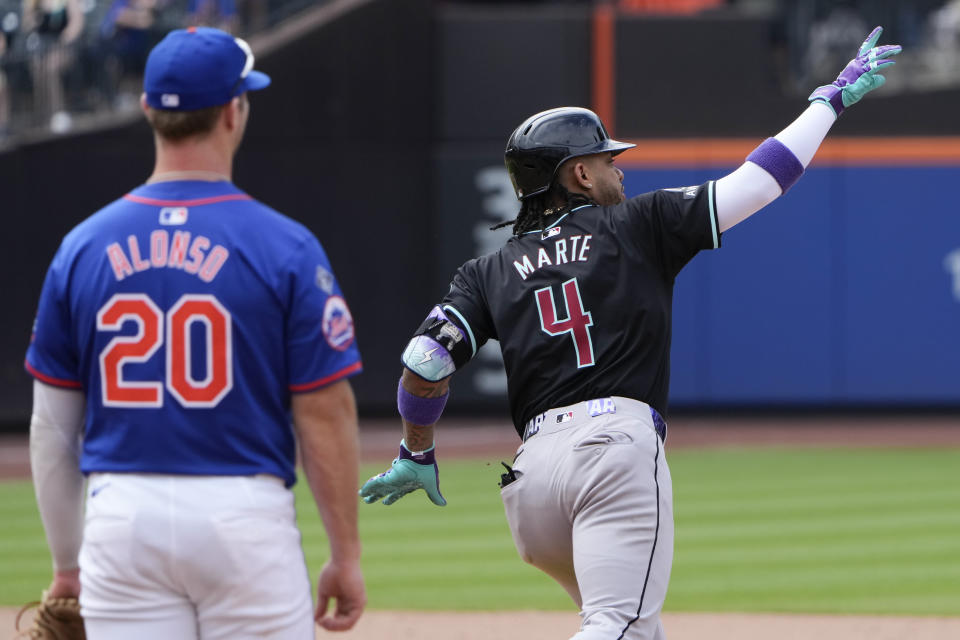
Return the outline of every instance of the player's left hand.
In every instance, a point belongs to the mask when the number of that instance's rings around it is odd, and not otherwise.
[[[439,506],[446,506],[446,501],[439,490],[438,468],[435,460],[434,446],[425,452],[411,453],[401,441],[400,453],[387,471],[371,478],[362,486],[359,493],[365,503],[372,503],[382,499],[384,505],[391,505],[405,495],[421,488],[425,491],[432,502]]]
[[[885,84],[885,77],[877,73],[882,69],[896,63],[889,58],[901,52],[902,47],[898,45],[875,46],[883,30],[879,25],[870,34],[862,44],[855,58],[850,61],[834,82],[817,88],[809,97],[809,101],[822,101],[831,107],[838,117],[846,107],[857,102],[868,92]]]

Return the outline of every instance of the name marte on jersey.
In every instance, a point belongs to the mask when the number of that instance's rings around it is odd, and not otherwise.
[[[521,278],[525,280],[534,271],[543,267],[564,264],[571,262],[587,262],[589,255],[591,235],[575,235],[568,238],[562,238],[554,241],[553,251],[541,246],[534,255],[536,263],[525,253],[520,260],[515,260],[513,264]]]
[[[116,280],[121,281],[126,277],[153,268],[177,268],[194,275],[206,282],[211,282],[217,275],[229,257],[229,251],[221,245],[213,245],[207,237],[201,235],[191,238],[191,232],[179,230],[172,233],[164,229],[158,229],[150,233],[148,254],[144,254],[141,250],[138,238],[134,235],[127,236],[127,251],[117,242],[111,243],[105,250]]]

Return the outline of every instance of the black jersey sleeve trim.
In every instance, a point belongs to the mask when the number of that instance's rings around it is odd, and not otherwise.
[[[471,327],[469,323],[459,311],[449,304],[443,305],[443,310],[454,314],[463,326],[467,333],[469,338],[472,350],[471,358],[476,355],[477,351],[476,341]]]
[[[713,249],[716,249],[720,247],[720,238],[718,217],[716,208],[715,185],[715,181],[710,180],[708,183],[707,188],[708,192],[709,214],[710,218],[713,242]]]

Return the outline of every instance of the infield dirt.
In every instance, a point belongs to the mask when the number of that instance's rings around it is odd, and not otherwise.
[[[670,640],[819,640],[952,640],[960,637],[960,619],[845,616],[818,616],[750,614],[666,613],[662,617]],[[329,633],[318,630],[315,638],[341,638],[345,640],[381,640],[385,638],[405,638],[409,640],[564,640],[576,633],[580,621],[575,613],[535,612],[528,611],[483,613],[384,611],[367,611],[353,630],[345,633]],[[0,608],[0,628],[12,632],[17,609]],[[30,621],[23,619],[21,629]]]

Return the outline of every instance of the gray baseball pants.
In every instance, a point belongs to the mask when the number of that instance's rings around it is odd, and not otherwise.
[[[551,410],[530,421],[513,466],[517,479],[503,487],[501,494],[516,548],[523,559],[560,582],[581,610],[582,628],[570,640],[661,640],[665,638],[660,618],[671,570],[674,539],[671,477],[651,408],[646,403],[622,397],[596,399]]]

